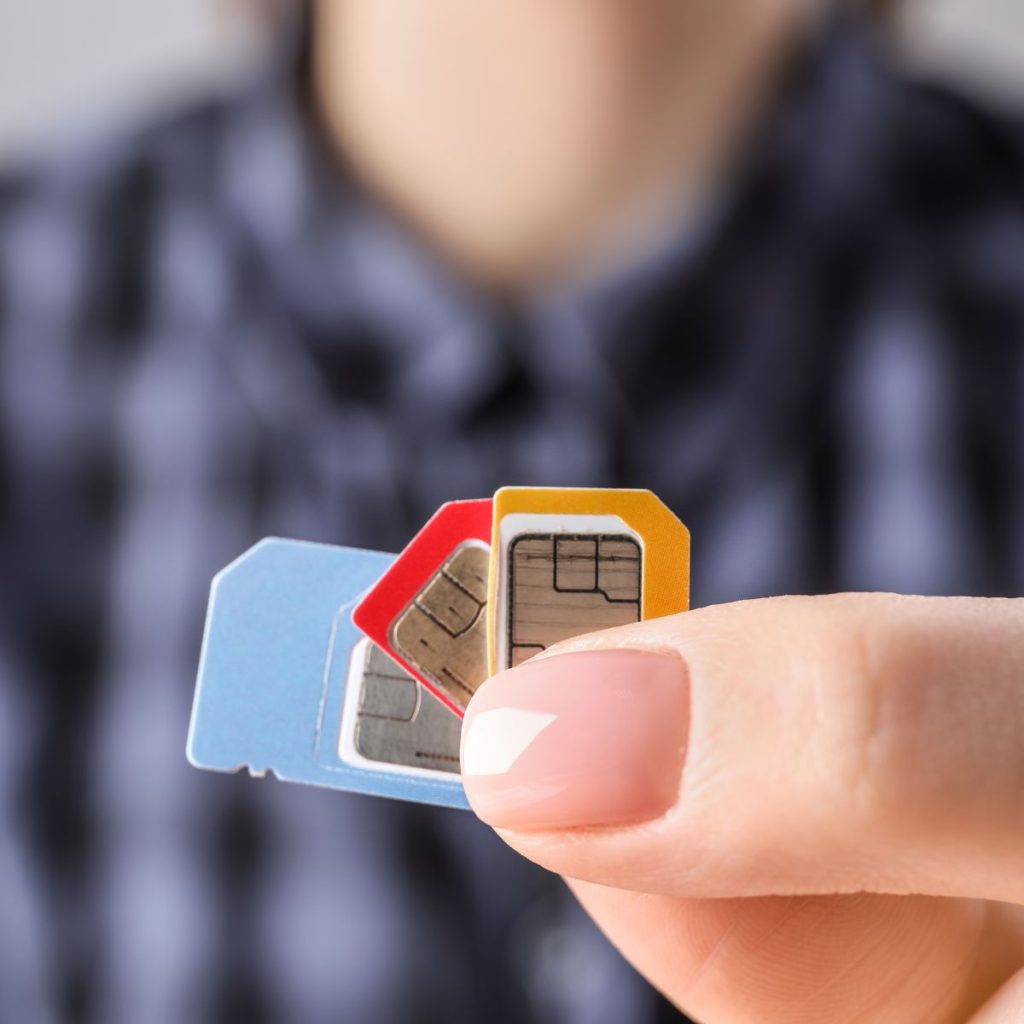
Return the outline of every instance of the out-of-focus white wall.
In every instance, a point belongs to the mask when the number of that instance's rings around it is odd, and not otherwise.
[[[904,0],[900,41],[910,65],[959,83],[981,97],[1024,112],[1024,0]]]
[[[0,165],[66,134],[87,132],[92,126],[166,107],[237,75],[257,50],[252,21],[241,14],[237,0],[0,0]]]
[[[70,130],[85,131],[89,126],[165,106],[236,75],[257,49],[256,33],[249,30],[235,0],[0,0],[0,165]],[[1024,0],[905,0],[902,37],[911,62],[932,72],[938,71],[981,93],[1024,110]]]

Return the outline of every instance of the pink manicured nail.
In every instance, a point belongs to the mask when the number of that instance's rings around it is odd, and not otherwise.
[[[686,751],[689,723],[689,679],[685,664],[677,655],[626,649],[614,649],[564,654],[538,659],[497,675],[482,686],[468,707],[462,734],[462,772],[466,791],[476,813],[488,823],[501,828],[537,829],[624,824],[657,818],[671,807],[677,798]]]

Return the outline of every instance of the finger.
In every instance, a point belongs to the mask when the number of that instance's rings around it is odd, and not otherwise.
[[[844,1024],[863,1021],[887,1024],[961,1024],[993,987],[984,988],[975,968],[990,906],[979,901],[869,895],[834,897],[776,897],[733,900],[701,900],[641,894],[570,881],[577,898],[628,960],[676,1005],[698,1020],[742,1024]]]
[[[564,875],[625,889],[682,896],[730,896],[871,891],[976,896],[1024,902],[1024,602],[855,595],[827,598],[787,598],[715,607],[585,637],[486,682],[469,706],[463,733],[463,771],[467,794],[476,812],[524,855]]]
[[[970,1021],[970,1024],[1017,1024],[1024,1019],[1024,969],[1005,984]]]

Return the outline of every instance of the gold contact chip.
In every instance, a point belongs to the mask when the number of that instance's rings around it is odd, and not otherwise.
[[[555,643],[586,632],[637,622],[641,619],[642,552],[635,538],[627,534],[586,534],[532,533],[518,535],[509,545],[507,667],[514,667]]]
[[[375,644],[366,640],[353,653],[360,674],[351,683],[358,686],[358,701],[355,719],[349,725],[354,752],[360,757],[372,762],[457,774],[459,767],[460,720],[397,665]],[[343,733],[340,752],[344,758],[345,738]]]
[[[457,547],[417,596],[397,616],[392,626],[390,640],[395,650],[411,665],[439,687],[460,707],[464,707],[487,676],[486,618],[489,552],[485,545],[470,543]]]

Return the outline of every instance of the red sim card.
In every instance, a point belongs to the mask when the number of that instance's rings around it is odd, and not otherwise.
[[[492,499],[448,502],[437,511],[357,606],[352,615],[355,625],[461,718],[471,697],[487,676],[486,612],[492,516]]]

